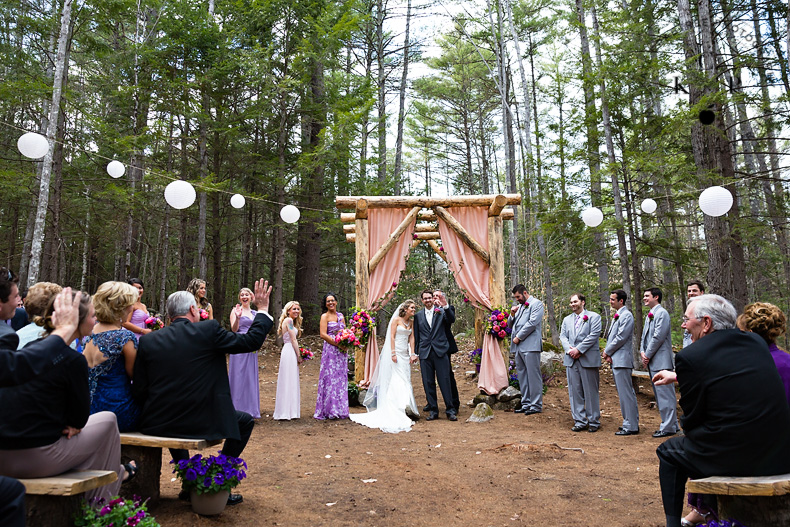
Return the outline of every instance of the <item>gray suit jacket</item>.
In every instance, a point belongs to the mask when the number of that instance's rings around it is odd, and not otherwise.
[[[633,339],[634,319],[633,314],[624,306],[617,311],[618,318],[614,319],[608,337],[606,346],[604,352],[612,358],[612,368],[634,368],[633,349]]]
[[[650,311],[646,317],[642,337],[642,352],[650,359],[649,368],[654,371],[665,369],[671,370],[674,369],[673,354],[671,343],[671,322],[669,313],[659,304]],[[652,319],[650,317],[650,312],[654,315]]]
[[[542,340],[541,325],[544,315],[544,306],[541,301],[530,295],[527,300],[528,307],[521,305],[514,315],[508,316],[508,324],[512,328],[511,341],[511,351],[534,352],[542,352]],[[512,338],[516,336],[519,338],[520,342],[516,344],[512,342]]]
[[[596,313],[584,309],[580,315],[583,320],[585,316],[589,319],[581,321],[577,331],[576,326],[576,316],[572,313],[563,320],[560,337],[565,352],[562,363],[566,366],[572,366],[575,360],[579,360],[582,367],[601,367],[601,359],[598,342],[601,332],[601,317]],[[567,353],[571,347],[576,347],[582,355],[579,359],[573,359]]]

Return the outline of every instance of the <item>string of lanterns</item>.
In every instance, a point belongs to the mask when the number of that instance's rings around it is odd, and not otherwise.
[[[702,191],[698,200],[700,208],[706,215],[717,217],[724,215],[730,210],[734,202],[732,194],[725,188],[720,186],[712,186]],[[196,201],[196,190],[192,184],[183,180],[174,180],[165,187],[164,196],[167,203],[175,209],[186,209]],[[40,134],[32,132],[27,132],[20,137],[17,143],[18,148],[21,154],[31,159],[41,159],[46,155],[49,149],[49,143],[46,137]],[[603,221],[604,217],[603,212],[598,207],[589,207],[582,212],[581,217],[585,224],[591,228],[599,226]],[[280,211],[281,219],[287,223],[296,223],[300,217],[300,212],[298,208],[292,205],[284,205]],[[120,178],[125,174],[126,168],[122,162],[113,160],[108,163],[106,169],[108,174],[113,178]],[[655,200],[648,198],[641,202],[640,208],[647,214],[653,214],[657,209],[657,204]],[[234,194],[230,199],[231,206],[238,209],[243,208],[247,202],[242,194]]]
[[[183,180],[174,180],[165,187],[164,194],[165,200],[171,207],[181,210],[189,207],[196,201],[196,190],[192,184]],[[49,150],[49,143],[46,137],[40,134],[32,132],[27,132],[18,139],[17,145],[20,152],[23,156],[35,160],[43,158]],[[284,205],[279,213],[285,223],[296,223],[300,217],[300,212],[298,208],[292,205]],[[126,171],[125,165],[121,161],[113,160],[106,165],[106,171],[111,177],[116,179],[122,177]],[[230,198],[230,205],[237,209],[243,208],[246,203],[245,197],[237,193]]]

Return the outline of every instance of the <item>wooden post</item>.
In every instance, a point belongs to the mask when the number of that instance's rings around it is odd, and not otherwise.
[[[484,333],[485,331],[486,321],[488,314],[486,310],[476,307],[475,310],[474,326],[475,330],[475,349],[482,349]]]
[[[490,255],[489,266],[489,295],[491,303],[494,308],[505,305],[506,297],[504,263],[503,232],[503,221],[501,216],[492,216],[488,218],[488,254]],[[509,351],[505,346],[505,339],[499,341],[504,362],[506,366],[509,364]]]
[[[367,201],[360,198],[357,202],[355,226],[356,244],[355,242],[356,256],[356,305],[361,308],[367,308],[367,304],[369,291],[369,240],[367,210]],[[364,378],[365,350],[362,349],[355,352],[355,361],[354,378],[357,383],[361,382]]]

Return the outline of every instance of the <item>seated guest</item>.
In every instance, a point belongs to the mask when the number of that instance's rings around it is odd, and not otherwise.
[[[764,340],[753,334],[735,330],[737,312],[732,305],[722,297],[708,294],[693,298],[684,315],[682,327],[691,334],[693,343],[676,354],[676,372],[663,370],[654,375],[653,382],[659,385],[678,382],[681,395],[680,402],[684,416],[682,422],[685,436],[671,438],[658,447],[660,485],[667,527],[680,527],[686,479],[716,476],[765,476],[790,472],[790,408],[787,404],[783,385]]]
[[[790,405],[790,354],[776,346],[776,340],[786,332],[786,318],[781,309],[771,303],[756,302],[746,306],[743,313],[737,317],[737,325],[741,330],[755,333],[765,340],[785,388],[785,394]]]
[[[84,347],[84,354],[90,368],[89,375],[89,383],[91,400],[90,413],[94,414],[103,411],[113,412],[116,416],[120,433],[137,429],[140,410],[131,393],[131,378],[136,357],[137,339],[132,332],[121,327],[122,322],[127,318],[139,296],[137,289],[129,284],[121,282],[104,282],[98,289],[93,298],[97,322]]]
[[[129,471],[131,476],[136,470],[133,464],[120,465],[120,440],[115,415],[107,411],[89,416],[88,370],[85,357],[61,343],[59,351],[63,356],[56,366],[32,380],[18,386],[0,389],[0,474],[17,478],[33,478],[53,476],[72,469],[91,470],[114,470],[118,475],[117,481],[86,493],[87,500],[97,497],[108,498],[118,493],[121,482]],[[67,342],[88,335],[92,330],[95,320],[93,307],[89,295],[82,293],[75,293],[79,300],[78,324]],[[54,300],[45,313],[45,332],[47,336],[56,329],[57,319],[52,319],[57,304]]]
[[[29,289],[26,299],[26,311],[32,323],[17,331],[19,342],[17,349],[21,349],[29,343],[42,337],[44,333],[43,325],[45,312],[54,297],[62,291],[62,287],[57,284],[49,282],[38,282]],[[37,319],[41,324],[36,323]]]
[[[61,296],[55,307],[56,328],[49,338],[33,344],[23,352],[16,353],[13,349],[0,348],[0,388],[14,386],[27,382],[51,368],[59,361],[60,351],[64,343],[64,338],[74,333],[78,324],[78,311],[79,301],[76,297],[73,303],[67,302],[65,296]],[[0,524],[9,527],[25,527],[26,511],[24,501],[25,487],[15,479],[0,476]],[[4,323],[19,295],[16,283],[16,275],[5,268],[0,268],[0,297],[6,300],[0,302],[0,332],[4,335],[13,335],[13,331]],[[67,294],[71,297],[70,289]]]
[[[222,328],[216,320],[201,321],[195,295],[184,290],[171,294],[167,300],[166,309],[171,322],[169,326],[140,338],[134,369],[132,392],[142,407],[139,431],[151,435],[215,440],[226,439],[222,449],[223,454],[234,457],[240,456],[252,432],[254,422],[250,414],[235,410],[231,398],[225,355],[258,351],[273,325],[272,317],[267,313],[271,288],[261,279],[255,284],[254,301],[259,310],[246,334],[234,333]],[[189,458],[187,450],[170,450],[176,461]],[[233,505],[242,502],[241,495],[231,494],[227,503]]]

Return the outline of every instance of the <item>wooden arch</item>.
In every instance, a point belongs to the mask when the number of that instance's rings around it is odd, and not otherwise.
[[[519,205],[522,199],[520,194],[498,194],[445,197],[395,196],[337,196],[336,207],[340,210],[353,210],[353,212],[341,213],[346,241],[356,245],[356,305],[363,306],[367,302],[370,275],[387,253],[397,242],[412,222],[417,221],[412,249],[424,241],[447,263],[447,256],[440,248],[437,219],[441,219],[459,236],[462,241],[489,265],[489,292],[492,305],[496,306],[503,305],[507,299],[504,269],[503,221],[514,219],[513,208],[504,208],[510,205]],[[405,208],[411,210],[407,216],[377,251],[373,255],[369,255],[368,212],[370,208]],[[488,252],[482,247],[446,209],[450,207],[475,207],[488,206]],[[364,376],[364,351],[359,351],[355,359],[355,381],[360,382]],[[482,314],[479,308],[476,312],[476,341],[482,346]],[[500,343],[505,360],[504,342]]]

